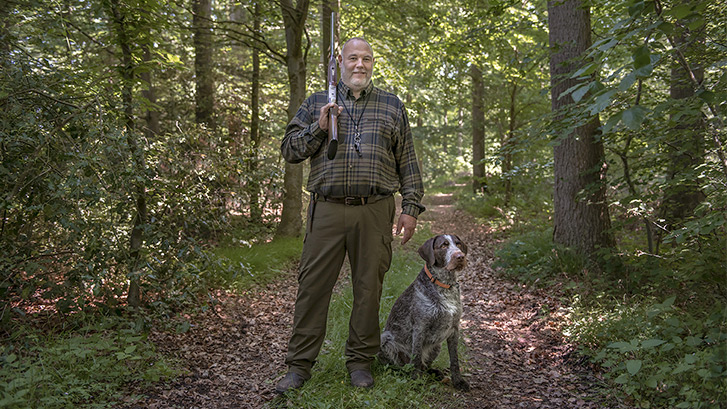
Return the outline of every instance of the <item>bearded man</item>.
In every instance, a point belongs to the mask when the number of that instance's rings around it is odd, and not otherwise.
[[[397,236],[403,232],[402,245],[414,234],[418,215],[425,210],[421,203],[423,186],[406,111],[399,98],[374,86],[371,80],[375,61],[372,48],[366,40],[356,36],[345,43],[338,58],[341,75],[337,88],[337,103],[328,103],[326,91],[317,92],[306,99],[287,127],[281,146],[282,155],[289,163],[298,163],[310,158],[310,173],[307,186],[311,199],[308,211],[306,231],[300,265],[293,328],[286,358],[289,373],[276,385],[276,392],[281,393],[301,387],[312,375],[311,371],[324,340],[330,298],[346,255],[350,260],[353,291],[353,303],[345,352],[352,386],[368,388],[374,384],[370,366],[380,347],[379,309],[383,278],[391,263],[393,234],[392,229],[396,212],[393,194],[398,191],[402,196],[401,212],[396,229]],[[332,160],[327,158],[326,152],[329,124],[329,109],[337,113],[339,138],[338,154]]]

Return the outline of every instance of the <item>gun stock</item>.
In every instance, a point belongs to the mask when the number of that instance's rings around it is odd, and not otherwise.
[[[337,89],[337,66],[335,56],[335,12],[331,12],[331,34],[330,55],[327,72],[328,94],[328,103],[336,103]],[[330,139],[327,150],[327,156],[329,160],[334,159],[337,153],[338,141],[337,118],[337,110],[333,109],[329,109],[329,139]]]

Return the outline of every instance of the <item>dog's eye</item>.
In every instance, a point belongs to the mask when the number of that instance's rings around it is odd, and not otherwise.
[[[449,247],[449,242],[445,241],[444,241],[441,246],[443,248]]]

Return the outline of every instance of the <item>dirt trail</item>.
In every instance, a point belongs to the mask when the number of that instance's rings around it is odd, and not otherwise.
[[[563,341],[558,328],[559,301],[540,291],[530,291],[497,277],[491,266],[495,246],[494,235],[464,212],[456,210],[449,195],[425,196],[427,208],[419,220],[431,222],[433,233],[453,233],[459,235],[469,246],[468,266],[460,278],[464,307],[462,331],[467,349],[464,372],[472,387],[468,395],[468,408],[624,408],[597,396],[599,380],[573,351],[574,347]],[[178,359],[186,369],[185,374],[172,381],[141,391],[146,397],[141,401],[127,403],[124,408],[260,408],[274,397],[274,385],[286,369],[283,363],[292,317],[296,286],[295,273],[291,272],[283,280],[240,296],[218,294],[222,304],[214,311],[191,318],[192,328],[184,334],[153,332],[150,337],[164,354]]]

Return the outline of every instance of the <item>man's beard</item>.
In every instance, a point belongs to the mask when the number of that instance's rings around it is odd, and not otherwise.
[[[365,74],[364,78],[359,77],[361,76],[356,76],[352,73],[348,78],[348,83],[349,87],[353,88],[357,88],[362,90],[366,88],[369,84],[371,80],[371,76],[369,73]],[[344,76],[348,75],[344,71]]]

